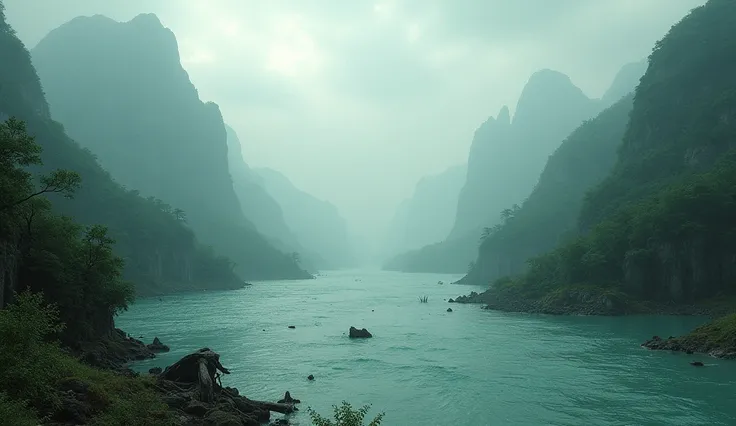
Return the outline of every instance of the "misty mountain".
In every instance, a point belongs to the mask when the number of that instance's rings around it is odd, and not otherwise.
[[[187,221],[200,239],[234,261],[238,272],[246,279],[304,278],[310,276],[298,267],[291,256],[278,251],[261,236],[244,215],[235,192],[228,168],[226,131],[219,108],[215,103],[203,103],[180,62],[177,42],[173,33],[162,25],[155,15],[140,15],[127,23],[119,23],[103,16],[76,18],[49,33],[32,51],[33,60],[41,78],[52,112],[77,142],[94,152],[102,166],[123,185],[138,190],[145,196],[153,196],[184,212]]]
[[[591,120],[585,122],[563,141],[561,145],[549,159],[533,191],[518,209],[507,214],[503,222],[487,229],[474,265],[463,281],[467,283],[486,284],[504,276],[521,273],[525,268],[527,259],[550,250],[563,241],[577,236],[577,219],[585,194],[602,181],[614,166],[617,150],[626,129],[633,101],[633,94],[629,94]]]
[[[495,120],[491,118],[476,131],[469,154],[467,179],[459,198],[455,223],[449,238],[456,238],[470,231],[476,231],[484,226],[493,225],[498,221],[498,215],[503,209],[522,202],[530,193],[548,157],[559,145],[561,141],[586,119],[592,117],[599,111],[600,103],[589,98],[562,73],[549,70],[543,70],[533,74],[524,88],[518,101],[515,114],[512,121],[507,107],[502,108]]]
[[[386,263],[387,269],[417,272],[464,272],[476,257],[478,244],[483,228],[495,225],[501,221],[500,212],[521,203],[531,192],[549,156],[559,146],[560,142],[585,120],[596,115],[605,105],[603,101],[589,98],[564,74],[547,69],[533,73],[521,93],[513,120],[508,107],[504,106],[495,117],[489,117],[475,132],[469,153],[467,177],[458,200],[454,225],[446,240],[452,244],[439,243],[402,255]]]
[[[207,288],[214,289],[239,288],[243,282],[233,274],[228,259],[218,257],[198,243],[192,231],[160,200],[142,198],[135,190],[127,190],[114,181],[108,172],[101,168],[90,151],[82,148],[65,134],[63,126],[53,120],[37,74],[31,62],[29,53],[0,14],[0,55],[3,64],[0,68],[0,120],[14,116],[26,122],[28,132],[43,149],[41,156],[43,164],[32,171],[46,173],[56,169],[65,169],[78,172],[82,179],[82,184],[71,199],[50,195],[54,212],[69,216],[83,225],[101,224],[107,226],[110,236],[116,240],[115,253],[125,259],[124,278],[133,282],[139,295],[147,295]],[[19,261],[15,258],[19,253],[14,250],[8,251],[8,241],[0,241],[0,277],[3,283],[0,295],[10,295],[12,290],[22,290],[14,286],[13,277],[20,274]],[[32,283],[36,288],[58,284],[59,274],[48,268],[56,264],[52,262],[37,266],[35,273],[48,273],[45,283]],[[25,269],[42,260],[34,258],[48,253],[53,258],[55,249],[36,236],[35,241],[48,246],[36,248],[35,255],[25,259]],[[26,226],[35,229],[43,219],[43,214],[37,211],[35,225],[31,214]]]
[[[268,193],[276,200],[283,210],[285,220],[289,228],[293,230],[299,241],[304,243],[309,252],[313,252],[320,256],[323,263],[318,266],[322,269],[333,269],[354,266],[355,257],[345,221],[340,215],[336,207],[327,201],[320,200],[296,187],[287,177],[277,171],[266,168],[258,168],[253,170],[261,179],[261,183]]]
[[[578,221],[579,236],[561,244],[552,251],[530,259],[526,273],[497,281],[482,298],[496,307],[525,306],[537,312],[566,312],[626,313],[647,311],[674,305],[687,308],[695,304],[712,302],[715,296],[723,300],[736,294],[735,238],[736,232],[736,141],[736,46],[733,42],[733,29],[736,24],[736,2],[723,0],[710,0],[706,5],[696,8],[656,44],[650,57],[648,68],[635,92],[632,111],[618,151],[618,159],[608,176],[585,196]]]
[[[455,215],[459,193],[466,179],[467,167],[463,165],[449,168],[442,173],[423,177],[417,184],[411,197],[404,200],[397,209],[390,225],[384,251],[385,253],[396,254],[410,250],[418,249],[424,246],[444,240],[451,230],[455,220]]]
[[[648,62],[645,58],[640,61],[627,64],[616,74],[611,85],[604,94],[601,99],[606,106],[612,105],[625,96],[629,95],[632,91],[638,85],[641,78],[647,70]]]

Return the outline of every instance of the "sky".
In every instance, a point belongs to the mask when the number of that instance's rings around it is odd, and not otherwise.
[[[337,206],[355,234],[377,244],[400,201],[411,194],[418,179],[466,161],[475,128],[506,104],[513,110],[524,84],[532,73],[545,67],[566,73],[589,97],[600,97],[622,65],[643,59],[672,25],[705,0],[221,0],[5,0],[7,18],[27,47],[32,48],[46,33],[76,16],[102,14],[122,22],[142,13],[153,13],[176,34],[183,64],[203,100],[219,103],[226,122],[238,132],[246,161],[253,167],[269,167],[281,171],[302,189]]]

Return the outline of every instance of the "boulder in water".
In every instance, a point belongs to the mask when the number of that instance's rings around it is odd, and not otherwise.
[[[158,352],[167,352],[171,349],[168,346],[163,344],[158,337],[155,337],[152,343],[152,344],[147,345],[147,347],[150,351],[155,353]]]
[[[349,330],[349,337],[352,338],[370,338],[373,336],[372,335],[368,330],[364,328],[362,329],[358,329],[352,326],[351,326]]]

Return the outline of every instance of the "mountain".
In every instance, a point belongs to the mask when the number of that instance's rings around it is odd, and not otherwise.
[[[283,210],[286,223],[295,233],[299,241],[304,243],[308,250],[319,255],[322,260],[321,269],[333,269],[355,266],[355,255],[351,245],[345,221],[340,215],[336,207],[327,201],[320,200],[297,188],[288,178],[277,171],[267,168],[253,169],[261,177],[261,183],[268,193],[275,198]]]
[[[600,109],[599,102],[590,99],[563,74],[552,70],[542,70],[533,74],[524,88],[518,101],[515,114],[511,122],[508,107],[502,108],[495,120],[489,119],[476,131],[469,155],[467,179],[459,198],[455,224],[449,238],[457,237],[493,224],[498,221],[498,215],[503,209],[522,202],[530,193],[549,155],[559,146],[560,142],[585,120],[595,115]]]
[[[4,121],[12,116],[25,121],[27,130],[42,150],[40,156],[43,164],[30,168],[34,172],[49,173],[57,169],[68,169],[81,175],[81,186],[71,199],[59,196],[49,195],[54,211],[69,216],[84,225],[102,224],[108,227],[108,233],[116,242],[114,252],[125,260],[124,278],[135,283],[137,295],[149,295],[188,290],[238,288],[244,284],[231,270],[228,259],[218,257],[200,245],[191,230],[160,200],[142,198],[135,190],[127,190],[114,181],[108,172],[101,168],[91,151],[82,148],[65,133],[63,126],[53,120],[37,74],[31,62],[29,53],[0,13],[0,55],[3,65],[0,69],[0,120]],[[0,296],[6,300],[17,288],[15,278],[19,264],[14,262],[15,251],[7,246],[0,248],[0,265],[2,289]],[[50,282],[36,285],[53,285],[59,277],[45,277]],[[53,254],[52,248],[46,247],[44,251],[58,257],[54,262],[59,262],[59,254]]]
[[[434,243],[442,241],[449,233],[454,223],[458,196],[466,177],[467,169],[465,165],[451,167],[439,174],[424,177],[418,182],[412,195],[400,204],[390,225],[384,252],[394,254],[416,249]]]
[[[521,273],[525,269],[527,259],[550,250],[563,240],[577,235],[577,219],[586,192],[601,182],[614,166],[617,151],[626,128],[633,102],[633,94],[629,94],[591,120],[585,122],[563,141],[561,145],[549,159],[535,188],[518,210],[510,212],[502,223],[488,229],[487,234],[480,246],[476,262],[463,281],[467,283],[487,284],[503,276]]]
[[[530,77],[519,98],[513,120],[508,107],[504,106],[495,117],[490,117],[475,131],[469,154],[466,180],[458,199],[454,226],[444,241],[400,255],[386,262],[385,268],[410,272],[441,272],[452,273],[465,272],[476,258],[478,243],[484,228],[501,222],[500,214],[503,210],[521,203],[531,193],[548,158],[555,150],[563,139],[585,120],[594,116],[605,107],[602,101],[589,98],[563,74],[549,69],[536,72]]]
[[[176,38],[173,33],[162,25],[155,15],[138,15],[127,23],[119,23],[103,16],[79,17],[50,32],[32,51],[33,61],[41,78],[52,112],[77,142],[94,152],[100,163],[120,183],[145,195],[159,198],[183,214],[198,238],[235,262],[236,271],[245,279],[275,279],[306,278],[310,275],[300,269],[292,257],[275,249],[245,217],[235,193],[228,167],[226,130],[217,104],[203,103],[180,62]]]
[[[618,153],[618,159],[607,177],[587,194],[583,201],[577,225],[579,236],[561,244],[551,251],[531,259],[525,273],[500,280],[480,298],[496,309],[559,313],[586,313],[615,314],[637,312],[702,312],[715,302],[723,304],[736,294],[736,220],[736,81],[733,77],[736,72],[736,2],[729,0],[710,0],[703,6],[694,9],[656,44],[649,58],[649,65],[635,92],[632,111]]]
[[[640,61],[627,64],[617,73],[611,85],[604,94],[601,99],[604,104],[608,106],[612,105],[625,96],[629,95],[636,86],[638,86],[640,80],[647,70],[648,64],[647,60],[644,59]]]

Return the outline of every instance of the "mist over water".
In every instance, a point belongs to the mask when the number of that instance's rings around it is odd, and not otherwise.
[[[287,390],[302,401],[301,410],[292,420],[308,426],[307,405],[326,415],[332,405],[346,398],[355,406],[371,403],[371,414],[386,411],[385,425],[592,425],[735,425],[736,413],[732,395],[736,392],[736,363],[699,356],[648,351],[638,345],[653,334],[680,335],[705,321],[695,317],[557,317],[484,311],[475,305],[448,304],[445,299],[474,291],[477,287],[448,284],[460,276],[363,271],[325,272],[315,280],[259,283],[239,291],[198,293],[139,300],[116,321],[119,327],[150,342],[157,335],[172,351],[134,366],[139,370],[168,365],[195,349],[208,346],[222,354],[222,363],[234,373],[224,377],[223,385],[235,387],[252,399],[277,400]],[[369,329],[375,338],[353,341],[346,336],[350,325]],[[704,361],[706,368],[694,368],[687,364],[692,358]],[[428,296],[428,304],[418,302],[422,295]],[[311,373],[317,378],[311,383],[305,378]]]

